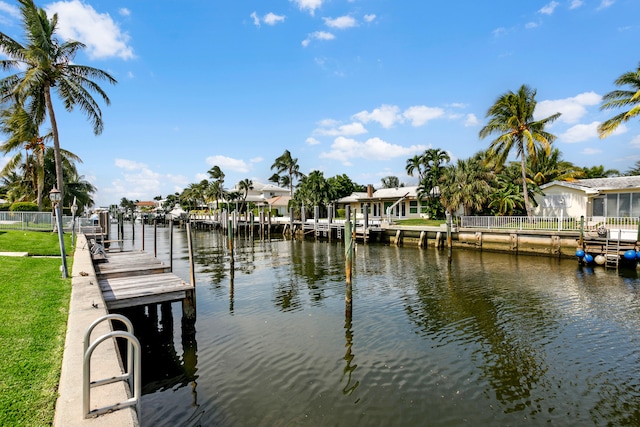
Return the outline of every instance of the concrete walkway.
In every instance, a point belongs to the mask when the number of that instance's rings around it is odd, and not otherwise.
[[[85,426],[125,427],[139,425],[138,418],[135,409],[131,408],[120,409],[94,418],[85,419],[83,415],[83,348],[84,334],[93,321],[108,314],[99,288],[86,238],[83,234],[78,234],[72,272],[72,291],[60,382],[58,391],[59,395],[56,405],[54,426],[62,427]],[[113,340],[108,339],[97,347],[91,360],[91,379],[95,381],[121,375],[122,371],[119,355]],[[125,401],[129,398],[128,387],[122,382],[91,388],[91,410]],[[91,339],[94,340],[112,330],[109,322],[103,322],[93,330]]]

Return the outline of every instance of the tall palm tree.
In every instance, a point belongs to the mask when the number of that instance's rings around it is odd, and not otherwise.
[[[598,131],[600,138],[604,138],[609,135],[623,123],[639,115],[640,113],[640,64],[635,71],[626,72],[615,80],[615,85],[620,87],[629,86],[629,90],[615,90],[610,92],[603,96],[603,103],[600,108],[602,110],[625,108],[631,108],[618,114],[610,119],[602,123],[598,127]]]
[[[602,165],[598,165],[600,166],[584,167],[582,168],[583,172],[583,178],[587,179],[594,178],[604,178],[609,177],[620,176],[620,171],[616,169],[607,169]],[[640,175],[640,163],[638,169]]]
[[[278,174],[286,173],[289,179],[290,196],[293,196],[294,179],[300,179],[305,175],[300,172],[297,158],[292,158],[291,154],[289,150],[285,150],[281,156],[277,157],[271,167],[272,171],[274,168]]]
[[[489,109],[486,115],[489,120],[488,124],[480,130],[479,135],[481,139],[496,133],[497,137],[491,143],[489,148],[491,157],[495,156],[502,164],[514,148],[516,152],[516,157],[520,158],[524,200],[527,216],[532,216],[532,207],[529,198],[526,180],[526,160],[527,156],[535,157],[537,147],[542,146],[548,153],[552,142],[557,138],[555,136],[545,131],[545,126],[556,120],[561,114],[557,113],[540,120],[534,120],[533,116],[536,105],[535,95],[536,91],[523,84],[516,93],[510,91],[498,97],[495,103]]]
[[[112,84],[118,83],[110,74],[96,68],[75,64],[73,60],[77,52],[85,47],[83,43],[75,41],[60,42],[56,37],[57,13],[49,20],[44,9],[36,7],[33,0],[18,0],[27,44],[23,45],[0,31],[0,49],[9,59],[0,59],[0,68],[4,71],[20,70],[16,73],[0,80],[0,101],[13,100],[27,107],[27,111],[38,127],[48,118],[52,131],[54,147],[57,187],[64,198],[64,186],[63,169],[59,133],[52,100],[52,89],[60,97],[67,111],[72,111],[74,107],[79,107],[88,117],[93,126],[94,135],[99,135],[103,129],[102,111],[91,94],[96,92],[108,106],[110,103],[108,96],[94,80],[105,80]]]
[[[212,180],[210,190],[213,194],[211,195],[214,196],[216,201],[216,210],[218,207],[219,201],[224,199],[225,195],[224,186],[224,182],[225,174],[217,164],[207,171],[208,174]]]
[[[245,178],[238,183],[238,188],[240,192],[241,190],[242,196],[243,194],[242,199],[243,205],[246,205],[246,201],[248,194],[248,192],[254,188],[252,180]],[[242,212],[243,208],[241,208]]]
[[[382,187],[383,188],[397,188],[403,186],[400,182],[398,177],[394,176],[388,176],[381,179]]]

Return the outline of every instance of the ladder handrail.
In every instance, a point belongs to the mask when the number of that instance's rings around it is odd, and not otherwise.
[[[104,316],[92,323],[85,334],[83,362],[83,406],[84,418],[93,417],[112,411],[134,406],[139,418],[140,416],[141,378],[141,348],[139,340],[132,333],[132,328],[130,320],[123,316],[114,314]],[[121,375],[99,380],[91,381],[91,357],[94,351],[101,343],[110,338],[125,338],[128,342],[127,365],[127,372]],[[118,381],[125,381],[129,384],[130,392],[132,397],[124,401],[92,410],[90,408],[90,400],[91,388],[94,387],[113,383]],[[99,337],[88,346],[88,343],[91,332],[97,325],[103,321],[113,319],[121,320],[131,331],[113,331]]]

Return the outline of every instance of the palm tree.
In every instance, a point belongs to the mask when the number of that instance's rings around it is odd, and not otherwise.
[[[418,178],[418,182],[421,182],[423,178],[423,170],[422,170],[424,166],[423,161],[423,155],[415,155],[407,160],[405,168],[408,175],[413,176],[414,171],[417,171]]]
[[[242,199],[243,205],[246,205],[246,201],[248,194],[248,192],[254,188],[252,180],[245,178],[246,179],[240,181],[238,184],[238,188],[242,193],[243,194]],[[241,211],[243,210],[241,207]]]
[[[28,106],[27,111],[38,127],[48,116],[53,136],[57,187],[64,198],[64,186],[63,169],[59,133],[53,105],[51,93],[54,89],[63,102],[67,111],[72,111],[74,107],[79,107],[88,117],[93,126],[94,135],[99,135],[103,129],[102,113],[99,106],[90,93],[97,93],[108,106],[111,102],[106,94],[94,80],[99,79],[114,84],[118,83],[111,75],[104,71],[91,67],[75,64],[73,60],[77,52],[85,47],[83,43],[75,41],[60,42],[56,37],[57,13],[49,20],[44,9],[36,7],[32,0],[19,0],[27,45],[23,45],[0,31],[0,49],[9,59],[0,59],[0,69],[7,71],[18,69],[17,73],[0,80],[0,101],[14,100],[23,105]]]
[[[562,154],[558,148],[554,148],[548,154],[542,147],[538,147],[536,156],[527,159],[527,169],[528,175],[537,186],[540,186],[553,181],[564,181],[584,177],[584,170],[570,162],[562,160]]]
[[[291,154],[289,150],[285,150],[285,152],[280,156],[276,158],[270,169],[276,169],[277,174],[281,174],[286,171],[288,178],[288,183],[290,190],[290,196],[293,196],[294,179],[301,179],[304,175],[299,171],[298,158],[292,158]]]
[[[486,169],[481,160],[477,158],[473,157],[466,160],[458,160],[457,164],[449,166],[445,168],[439,182],[441,202],[446,209],[452,213],[456,211],[462,206],[465,216],[481,210],[491,194],[492,189],[489,183],[493,178],[492,172]]]
[[[584,167],[582,168],[583,174],[583,178],[587,179],[594,178],[603,178],[607,177],[620,176],[620,172],[616,169],[607,169],[602,165],[598,165],[600,166]],[[639,166],[638,171],[640,175],[640,163]]]
[[[640,160],[639,160],[635,162],[634,167],[630,168],[625,174],[627,176],[633,176],[640,175]]]
[[[225,175],[219,166],[215,165],[207,172],[210,177],[213,181],[211,184],[209,191],[210,195],[216,200],[216,211],[218,208],[219,200],[223,200],[225,195],[224,186],[224,181]]]
[[[25,148],[25,157],[24,161],[25,169],[25,175],[29,176],[35,188],[36,196],[36,203],[38,204],[39,210],[43,211],[44,184],[44,157],[45,147],[44,140],[52,135],[43,137],[39,135],[38,127],[24,109],[18,103],[12,103],[9,107],[0,111],[0,132],[7,134],[8,138],[0,146],[0,152],[7,154],[13,151],[17,151],[16,155],[10,160],[5,167],[6,170],[10,170],[17,166],[22,160],[21,148]],[[29,151],[33,152],[30,157]]]
[[[602,123],[598,127],[598,131],[600,138],[604,138],[608,136],[623,123],[639,115],[640,113],[640,64],[637,69],[623,74],[614,82],[617,87],[630,86],[629,90],[615,90],[610,92],[603,96],[603,103],[600,108],[602,110],[625,108],[631,107],[629,110],[625,111]]]
[[[532,209],[528,193],[526,179],[526,156],[536,157],[536,149],[541,146],[549,153],[551,143],[557,138],[544,130],[545,126],[556,120],[561,114],[557,113],[540,120],[534,120],[533,115],[536,105],[535,95],[536,91],[523,84],[517,93],[510,91],[498,97],[494,105],[490,107],[486,115],[490,122],[480,130],[479,135],[481,139],[493,134],[498,134],[497,138],[492,141],[489,148],[491,157],[495,157],[502,164],[515,147],[516,157],[520,157],[521,169],[523,184],[523,193],[527,215],[532,216]]]

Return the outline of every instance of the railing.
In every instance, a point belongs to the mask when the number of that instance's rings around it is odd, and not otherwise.
[[[53,220],[53,216],[51,212],[4,212],[0,212],[0,229],[9,230],[24,230],[47,231],[53,230],[54,225]]]
[[[545,217],[499,216],[460,216],[460,228],[472,228],[492,230],[498,229],[519,230],[538,230],[561,231],[579,231],[581,226],[581,217]],[[603,227],[607,229],[626,230],[638,229],[639,218],[621,217],[584,217],[584,231],[595,231],[599,228]]]

